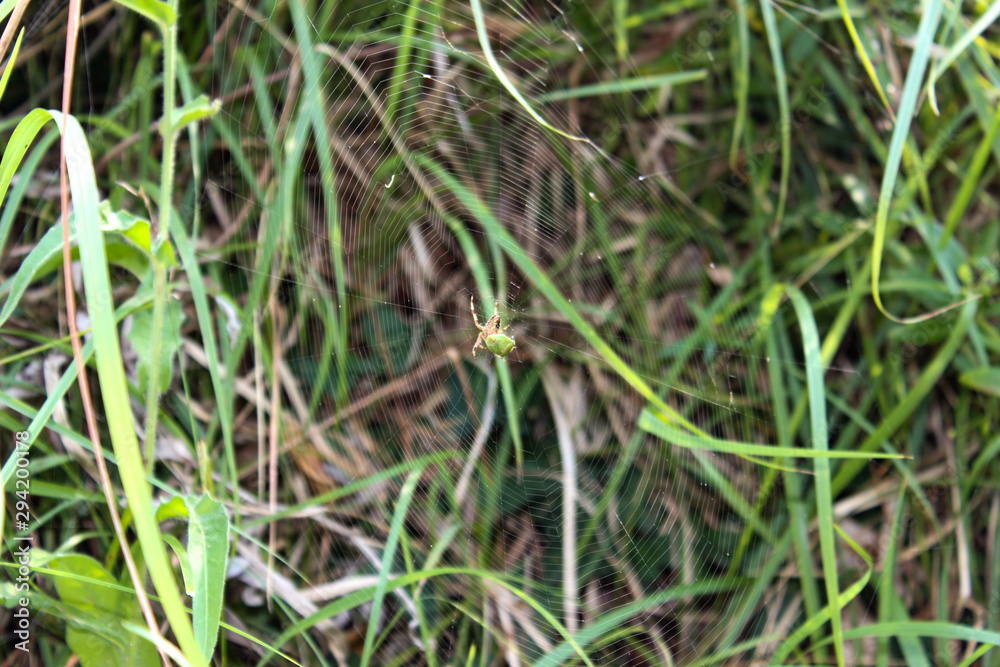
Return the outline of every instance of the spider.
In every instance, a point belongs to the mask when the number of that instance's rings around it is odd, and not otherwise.
[[[472,351],[474,357],[476,357],[477,348],[483,347],[501,359],[505,358],[515,347],[515,340],[504,333],[511,326],[511,322],[505,327],[501,328],[501,319],[498,313],[498,301],[494,301],[494,313],[484,326],[479,324],[474,305],[474,297],[470,296],[470,306],[476,327],[480,330]]]

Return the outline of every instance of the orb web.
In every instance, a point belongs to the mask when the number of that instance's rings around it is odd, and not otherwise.
[[[684,664],[732,645],[768,609],[749,606],[752,579],[774,539],[767,518],[774,507],[754,508],[766,468],[740,457],[688,450],[667,444],[636,426],[647,401],[635,388],[643,382],[685,419],[717,438],[756,443],[768,422],[767,363],[794,363],[791,353],[770,358],[755,338],[758,299],[731,288],[738,255],[722,246],[718,220],[691,205],[688,195],[708,186],[705,163],[726,158],[698,152],[699,140],[724,120],[670,121],[666,109],[685,84],[634,91],[613,88],[579,97],[565,92],[589,83],[632,79],[643,67],[620,72],[607,19],[581,3],[488,3],[480,15],[461,4],[362,2],[309,8],[226,6],[212,23],[213,96],[225,100],[215,126],[226,146],[207,146],[205,243],[200,249],[229,312],[230,341],[247,341],[233,368],[248,389],[235,398],[249,463],[240,470],[249,505],[265,513],[271,492],[266,465],[271,428],[280,446],[277,503],[298,510],[245,535],[268,548],[286,588],[269,584],[289,625],[382,573],[393,521],[408,473],[420,470],[390,562],[390,578],[422,569],[463,568],[390,589],[376,619],[370,602],[323,620],[308,632],[306,653],[350,655],[375,623],[378,633],[377,664],[416,664],[429,651],[439,664],[470,656],[526,665],[573,658],[559,627],[575,635],[602,628],[581,643],[595,664]],[[474,345],[471,298],[481,324],[497,309],[517,345],[504,361]],[[623,376],[552,300],[533,271],[538,271],[631,370]],[[490,65],[479,29],[508,83]]]

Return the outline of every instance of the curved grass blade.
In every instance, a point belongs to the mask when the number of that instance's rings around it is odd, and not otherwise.
[[[53,130],[46,134],[37,144],[34,149],[17,171],[20,176],[17,183],[11,191],[10,197],[6,202],[0,222],[0,252],[2,252],[14,220],[23,199],[41,162],[54,141],[59,137],[58,131]],[[0,288],[0,295],[4,290]]]
[[[892,136],[886,160],[876,215],[871,282],[872,295],[877,308],[887,317],[897,322],[907,324],[920,322],[938,313],[907,318],[899,318],[889,313],[882,302],[879,287],[882,259],[888,228],[889,211],[910,127],[917,110],[917,103],[935,32],[939,23],[943,6],[942,0],[929,0],[924,8],[916,39],[916,43],[905,82],[896,124]]]
[[[720,594],[738,588],[746,582],[739,578],[717,578],[678,586],[667,590],[657,592],[639,600],[599,615],[594,621],[575,634],[573,638],[580,647],[585,647],[594,642],[603,635],[615,629],[630,618],[670,602],[695,596]],[[567,640],[552,649],[542,658],[536,661],[532,667],[558,667],[566,663],[573,654],[573,647]]]
[[[157,24],[161,30],[165,30],[176,22],[177,18],[176,11],[170,4],[157,0],[115,0],[121,5],[147,18]]]
[[[569,140],[585,142],[591,145],[596,149],[601,150],[587,138],[568,133],[554,126],[538,113],[510,79],[497,60],[491,48],[486,28],[481,0],[471,0],[470,4],[480,45],[491,71],[517,102],[539,125]]]
[[[863,452],[765,445],[717,439],[710,436],[694,435],[670,426],[665,417],[646,407],[639,416],[638,427],[674,445],[690,449],[702,449],[722,453],[754,456],[823,459],[900,459],[909,457],[901,454],[874,452],[869,453]]]
[[[928,80],[928,89],[933,88],[940,75],[951,66],[964,51],[988,28],[1000,17],[1000,0],[996,0],[989,7],[963,35],[952,45],[941,59],[934,66]]]

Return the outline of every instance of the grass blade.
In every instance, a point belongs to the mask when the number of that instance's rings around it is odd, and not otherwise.
[[[764,445],[716,439],[710,436],[694,435],[671,426],[665,417],[646,407],[641,413],[638,422],[638,427],[676,446],[691,449],[702,449],[722,453],[767,457],[807,458],[812,459],[873,459],[878,458],[899,459],[908,457],[900,454],[877,452],[842,451],[816,448],[786,447],[771,445]]]
[[[781,45],[780,34],[771,0],[760,0],[761,12],[765,25],[775,76],[775,82],[779,105],[781,140],[781,164],[779,200],[772,230],[772,234],[776,237],[779,232],[786,204],[791,163],[790,145],[791,135],[791,124],[787,80]]]
[[[540,103],[597,96],[603,96],[626,92],[631,92],[684,84],[704,80],[708,75],[708,71],[703,69],[689,71],[671,72],[665,74],[627,79],[618,79],[610,81],[542,94],[534,98]]]
[[[404,528],[404,520],[417,485],[425,468],[420,467],[410,473],[401,488],[383,553],[378,582],[374,590],[370,619],[366,633],[361,661],[361,667],[367,667],[373,655],[375,637],[378,631],[380,614],[395,556],[396,547],[399,541],[401,532]]]
[[[132,418],[132,413],[114,313],[113,300],[98,210],[98,198],[95,175],[89,149],[82,129],[74,117],[70,116],[67,127],[62,127],[63,112],[53,110],[47,113],[67,135],[67,170],[75,208],[75,215],[86,296],[95,340],[95,354],[103,404],[123,486],[145,560],[164,609],[182,650],[195,667],[206,665],[201,658],[185,608],[177,589],[173,570],[170,566],[160,532],[153,514],[150,488],[146,479]]]
[[[838,575],[834,534],[830,463],[828,458],[819,457],[814,460],[817,512],[823,569],[831,619],[833,639],[838,665],[842,667],[844,662],[843,631],[841,621]],[[787,287],[787,293],[797,314],[802,335],[811,422],[811,437],[815,450],[828,451],[828,429],[825,390],[823,382],[823,369],[820,357],[820,343],[813,313],[804,295],[796,287]]]
[[[904,85],[900,106],[886,159],[876,215],[871,284],[873,298],[880,312],[897,322],[910,324],[925,320],[926,316],[898,318],[888,312],[882,303],[879,288],[882,258],[888,230],[890,206],[911,124],[917,111],[917,102],[928,60],[931,46],[941,15],[943,4],[942,0],[929,0],[924,7],[916,39],[916,44]]]

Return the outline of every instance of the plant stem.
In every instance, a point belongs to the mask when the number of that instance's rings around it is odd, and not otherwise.
[[[175,59],[176,55],[177,22],[163,28],[164,38],[164,96],[163,113],[158,127],[163,138],[163,149],[158,213],[159,217],[155,239],[152,246],[154,271],[153,280],[153,319],[150,345],[152,362],[147,376],[146,399],[145,443],[146,473],[152,475],[155,459],[155,447],[159,405],[159,392],[163,331],[168,292],[166,267],[160,260],[159,250],[166,240],[172,208],[173,177],[175,164],[174,145],[175,134],[173,119],[175,105],[176,71]],[[170,4],[176,10],[177,0],[171,0]]]

